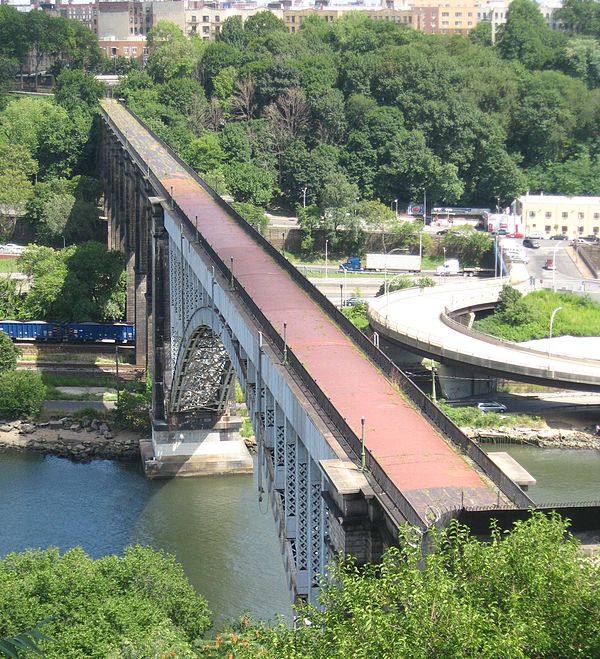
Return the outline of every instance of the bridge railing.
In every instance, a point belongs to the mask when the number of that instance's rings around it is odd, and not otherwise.
[[[209,186],[157,135],[145,125],[146,130],[169,154],[205,191],[244,230],[321,308],[392,382],[455,444],[465,451],[493,482],[518,506],[529,506],[533,503],[514,482],[507,478],[477,445],[459,430],[395,364],[359,330],[268,241]],[[361,459],[361,441],[288,346],[287,350],[288,362],[316,403],[335,426],[343,441],[355,455],[356,460]],[[377,484],[410,523],[422,527],[428,526],[430,521],[421,516],[400,490],[391,480],[373,455],[366,451],[366,467]],[[234,280],[236,291],[274,346],[283,355],[284,342],[282,337],[236,279],[228,266],[200,235],[201,244],[213,261],[216,267],[227,280]],[[101,110],[106,121],[126,147],[137,156],[141,171],[152,177],[152,182],[179,215],[192,236],[197,236],[196,227],[188,216],[178,205],[157,177],[141,165],[146,162],[105,111]],[[133,121],[141,122],[126,106],[122,105]]]

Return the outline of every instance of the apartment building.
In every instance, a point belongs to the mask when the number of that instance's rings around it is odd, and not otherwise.
[[[136,59],[145,64],[148,54],[145,36],[139,35],[123,39],[119,39],[111,37],[99,39],[99,46],[106,56],[111,59],[118,57],[130,59]]]
[[[188,36],[197,35],[204,40],[214,40],[221,29],[222,24],[229,18],[233,16],[239,16],[244,23],[251,16],[267,8],[253,4],[238,4],[232,5],[228,3],[221,4],[217,3],[206,3],[196,0],[189,0],[188,7],[185,11],[185,32]],[[281,20],[284,13],[279,9],[268,9]]]
[[[526,235],[540,235],[547,237],[552,235],[561,234],[571,238],[589,235],[600,235],[600,197],[582,196],[573,197],[541,194],[537,195],[527,194],[516,200],[516,213],[521,216],[521,222],[525,229]]]

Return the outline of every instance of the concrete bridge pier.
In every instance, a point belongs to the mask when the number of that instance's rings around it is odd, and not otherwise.
[[[476,396],[480,396],[484,397],[497,391],[497,378],[489,376],[480,371],[469,370],[464,367],[456,367],[443,364],[436,366],[437,376],[436,386],[441,390],[441,397],[452,400]]]

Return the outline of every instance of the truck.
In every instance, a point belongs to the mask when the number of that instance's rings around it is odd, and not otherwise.
[[[421,272],[421,255],[397,254],[386,254],[366,253],[366,271],[385,271],[394,272],[398,271]]]
[[[478,267],[462,268],[460,266],[459,259],[448,259],[441,265],[436,267],[436,274],[440,276],[448,276],[461,275],[465,277],[493,275],[493,270]]]
[[[340,264],[338,268],[342,271],[355,272],[363,272],[361,261],[358,256],[350,256],[346,262]]]

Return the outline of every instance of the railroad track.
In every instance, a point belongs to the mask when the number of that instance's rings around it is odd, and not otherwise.
[[[19,360],[17,363],[17,370],[31,370],[49,373],[69,373],[91,375],[116,375],[116,368],[114,364],[89,364],[78,362],[34,362]],[[140,379],[144,374],[144,369],[132,364],[124,364],[120,363],[118,369],[119,375],[119,379],[128,380]]]

